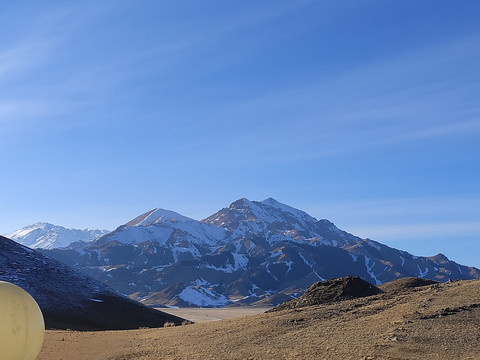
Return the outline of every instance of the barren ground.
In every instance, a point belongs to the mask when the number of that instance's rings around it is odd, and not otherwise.
[[[212,308],[159,308],[158,310],[198,323],[236,318],[259,314],[263,313],[272,307],[258,307],[242,306],[240,307]]]
[[[480,359],[480,280],[472,280],[439,285],[432,285],[403,291],[395,296],[389,293],[358,299],[275,312],[169,328],[95,332],[47,331],[44,346],[38,360],[138,359],[142,360],[161,359],[385,359]]]

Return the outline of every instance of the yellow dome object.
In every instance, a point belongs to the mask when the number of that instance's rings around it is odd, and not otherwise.
[[[40,352],[43,343],[45,328],[43,316],[39,307],[35,300],[26,291],[19,287],[8,282],[0,281],[0,359],[11,360],[35,360]]]

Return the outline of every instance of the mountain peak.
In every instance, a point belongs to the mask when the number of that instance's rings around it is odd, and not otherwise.
[[[238,199],[229,206],[227,210],[235,210],[243,213],[248,212],[255,216],[257,218],[263,220],[262,218],[268,213],[272,216],[272,213],[287,213],[295,217],[304,221],[316,221],[316,219],[304,212],[295,208],[285,204],[278,201],[270,197],[262,201],[251,201],[245,198]]]
[[[262,202],[261,200],[261,203],[269,205],[275,207],[275,205],[285,205],[279,202],[275,199],[271,197],[270,197],[266,199],[265,198]]]
[[[440,264],[441,264],[451,261],[443,254],[441,253],[438,253],[438,254],[427,258]]]
[[[6,237],[30,248],[38,248],[49,249],[68,246],[72,243],[78,241],[83,241],[87,242],[92,241],[109,232],[108,230],[87,229],[83,230],[67,228],[45,222],[39,222],[17,230],[10,234],[5,234]]]
[[[55,227],[55,225],[47,222],[37,222],[33,224],[25,227],[22,229],[38,229],[36,228],[44,229],[51,228]]]
[[[301,219],[304,221],[312,221],[312,222],[316,221],[316,219],[305,212],[297,209],[288,205],[282,203],[270,197],[260,202],[262,204],[270,207],[282,211],[280,212],[288,213],[293,215],[297,218]]]
[[[272,198],[268,198],[262,201],[251,201],[245,198],[242,198],[232,203],[228,208],[222,209],[216,213],[205,219],[202,222],[221,227],[230,232],[230,239],[241,238],[253,234],[262,233],[272,244],[279,241],[285,240],[316,239],[314,241],[322,241],[326,231],[327,233],[336,232],[335,237],[341,236],[342,244],[346,239],[344,234],[330,223],[326,224],[318,221],[307,213],[280,202]]]
[[[233,210],[237,209],[241,209],[250,208],[253,204],[254,203],[246,198],[242,198],[233,202],[229,205],[228,209]]]
[[[173,211],[159,208],[154,209],[149,211],[145,213],[140,215],[127,223],[125,224],[128,226],[147,226],[152,225],[158,223],[162,223],[170,220],[173,221],[196,221]]]

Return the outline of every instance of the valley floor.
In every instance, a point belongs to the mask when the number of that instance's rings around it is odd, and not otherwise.
[[[402,291],[398,294],[388,293],[371,297],[297,309],[280,311],[169,328],[95,332],[47,331],[44,346],[38,360],[68,360],[185,359],[411,359],[478,359],[480,352],[480,281],[474,280],[427,286]]]
[[[158,310],[198,323],[236,318],[264,313],[272,307],[244,306],[240,306],[238,307],[210,308],[158,308]]]

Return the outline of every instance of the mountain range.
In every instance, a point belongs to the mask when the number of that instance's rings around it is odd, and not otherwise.
[[[374,284],[378,284],[402,277],[426,278],[439,281],[480,278],[480,270],[455,263],[442,254],[429,257],[418,257],[407,252],[395,249],[369,239],[363,239],[341,230],[328,220],[318,220],[304,212],[270,198],[262,201],[237,200],[227,207],[201,221],[194,220],[169,210],[155,209],[141,215],[103,236],[91,242],[75,242],[64,248],[42,249],[41,251],[135,299],[152,306],[222,306],[238,304],[263,304],[276,305],[299,295],[315,282],[336,277],[355,275]]]
[[[79,241],[90,242],[108,233],[108,230],[98,230],[86,229],[82,230],[76,229],[72,229],[44,222],[40,222],[20,229],[10,234],[5,234],[4,236],[30,248],[34,249],[38,248],[49,249],[69,246],[72,242]]]

